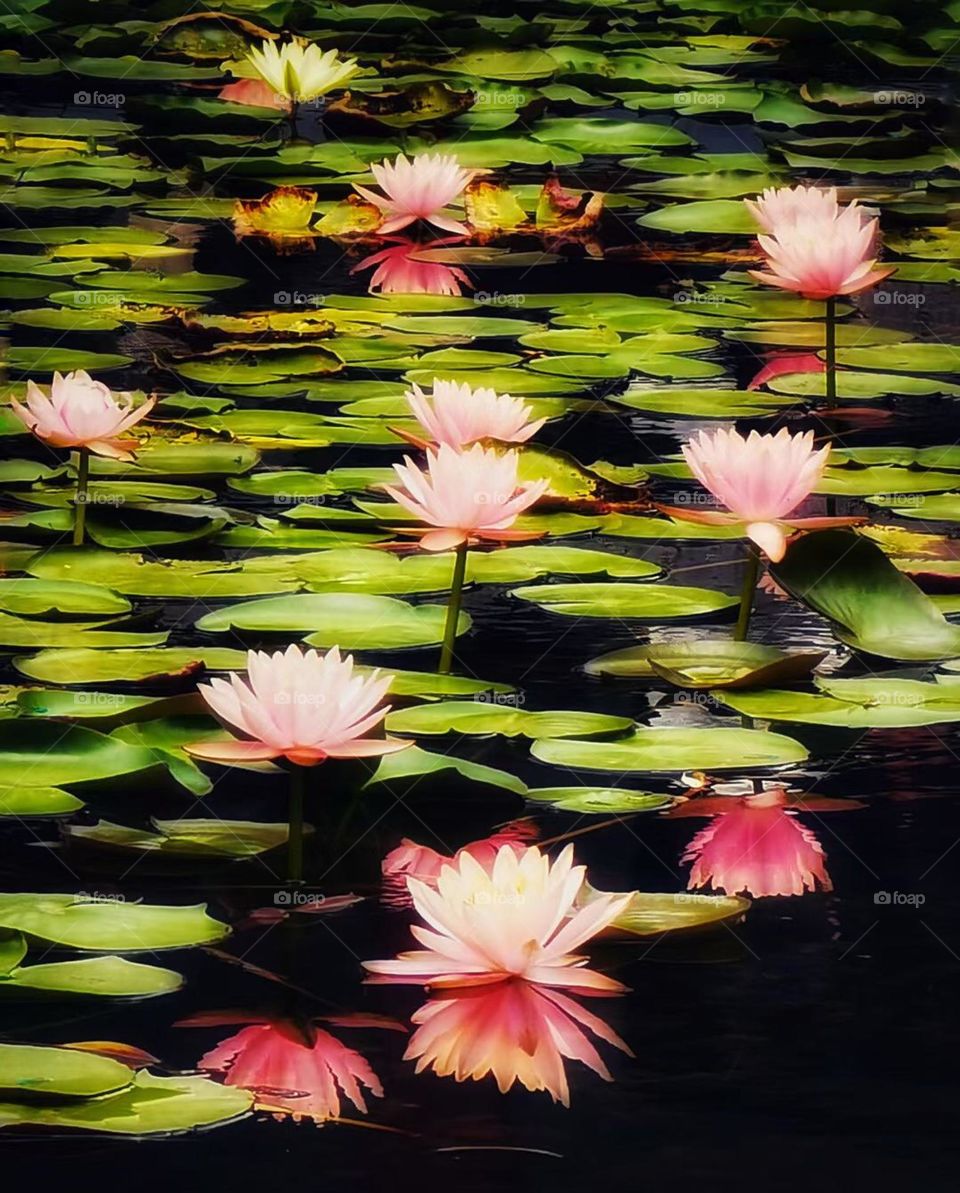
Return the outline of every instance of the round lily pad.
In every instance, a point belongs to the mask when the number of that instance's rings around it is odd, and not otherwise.
[[[765,731],[722,727],[712,728],[638,727],[630,736],[611,741],[548,740],[534,742],[531,753],[541,761],[571,769],[599,770],[626,773],[675,773],[690,770],[736,770],[800,763],[808,757],[807,748],[792,738]]]

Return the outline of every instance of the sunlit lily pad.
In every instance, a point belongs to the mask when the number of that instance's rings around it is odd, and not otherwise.
[[[536,585],[514,590],[512,596],[539,604],[549,612],[577,617],[615,617],[624,619],[655,620],[707,616],[732,608],[738,603],[737,598],[707,589],[661,584],[644,585],[593,583]]]
[[[826,651],[791,653],[776,648],[753,643],[728,640],[710,639],[687,642],[682,641],[627,648],[590,660],[584,668],[589,674],[631,678],[661,678],[684,688],[750,688],[805,679],[826,655]]]
[[[205,632],[241,631],[290,635],[306,635],[307,644],[327,648],[337,644],[344,649],[391,649],[432,645],[441,641],[446,609],[437,605],[413,606],[389,597],[360,594],[322,593],[273,598],[236,604],[204,615],[197,621],[197,628]],[[461,613],[457,633],[464,633],[470,626],[469,616]]]
[[[804,761],[808,755],[806,748],[794,739],[774,733],[755,730],[720,727],[714,728],[638,727],[631,736],[612,741],[549,740],[534,742],[532,755],[541,761],[566,768],[634,773],[676,773],[688,770],[732,770],[785,765]]]
[[[657,811],[671,806],[674,801],[669,795],[650,793],[620,788],[571,787],[530,788],[526,793],[526,798],[533,801],[548,803],[561,811],[596,814],[626,814]]]
[[[960,721],[960,698],[949,685],[883,677],[860,679],[821,679],[817,680],[818,693],[771,690],[729,693],[716,692],[716,696],[735,710],[751,718],[856,729],[897,728]]]
[[[741,896],[706,895],[683,892],[675,893],[659,893],[637,892],[625,911],[613,922],[608,931],[609,935],[656,936],[666,934],[693,932],[739,921],[751,907],[751,900]]]
[[[253,1093],[197,1076],[156,1077],[144,1070],[136,1075],[129,1090],[103,1099],[86,1099],[67,1106],[41,1106],[0,1102],[0,1127],[23,1126],[47,1126],[58,1130],[73,1129],[129,1136],[171,1135],[217,1126],[248,1114],[253,1104]]]
[[[462,778],[474,783],[503,789],[519,795],[527,794],[526,784],[519,778],[505,771],[446,754],[435,754],[414,746],[382,758],[375,772],[365,786],[372,787],[383,785],[389,792],[393,785],[407,779],[421,780],[425,776],[453,771]]]
[[[508,705],[474,701],[444,701],[439,703],[398,710],[388,714],[386,724],[389,731],[399,735],[441,735],[454,732],[470,735],[501,734],[508,737],[521,736],[536,740],[584,735],[605,735],[621,733],[632,728],[634,722],[629,718],[589,712],[534,712]]]
[[[157,996],[177,990],[183,983],[182,977],[174,971],[113,956],[99,956],[81,960],[57,962],[23,966],[12,971],[0,984],[0,997],[85,996],[137,999]]]
[[[226,925],[206,915],[206,905],[162,906],[121,900],[96,899],[66,894],[0,894],[0,927],[21,932],[28,937],[78,951],[119,953],[162,951],[216,943],[228,933]]]
[[[0,1095],[8,1099],[84,1099],[113,1094],[129,1086],[133,1079],[133,1070],[109,1058],[65,1048],[0,1043]]]
[[[26,819],[69,815],[83,807],[83,802],[61,788],[41,786],[26,786],[18,783],[0,788],[0,817],[14,817],[20,819]]]

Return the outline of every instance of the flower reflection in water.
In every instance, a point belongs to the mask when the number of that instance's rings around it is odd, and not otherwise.
[[[570,1097],[564,1061],[578,1060],[607,1082],[614,1080],[590,1037],[595,1036],[632,1057],[630,1048],[601,1018],[589,1012],[568,994],[522,980],[509,980],[493,985],[459,989],[431,999],[414,1013],[413,1020],[417,1027],[403,1058],[416,1061],[416,1072],[431,1070],[440,1077],[452,1076],[459,1082],[493,1076],[501,1093],[506,1093],[517,1083],[532,1092],[547,1091],[554,1101],[569,1107]]]
[[[688,889],[708,886],[731,895],[743,893],[756,897],[799,895],[816,890],[832,891],[824,850],[814,833],[797,819],[795,807],[818,812],[850,809],[861,806],[851,801],[823,799],[796,801],[782,787],[738,798],[716,797],[695,800],[673,813],[683,816],[709,815],[712,821],[694,836],[680,860],[692,863]]]
[[[219,1026],[242,1023],[246,1025],[202,1056],[196,1067],[212,1075],[222,1076],[224,1084],[250,1090],[255,1096],[255,1107],[277,1116],[318,1123],[339,1118],[343,1098],[363,1114],[368,1113],[364,1090],[376,1097],[383,1097],[383,1087],[364,1056],[346,1045],[314,1021],[256,1017],[225,1012],[199,1015],[180,1021],[178,1026]],[[390,1020],[356,1015],[335,1019],[337,1025],[358,1027],[373,1026],[405,1030]]]
[[[369,293],[396,294],[427,294],[460,297],[463,289],[473,289],[473,284],[467,274],[460,268],[438,262],[416,260],[414,255],[428,248],[440,247],[461,242],[461,237],[439,239],[425,244],[406,237],[387,237],[386,240],[395,241],[390,246],[365,258],[351,269],[351,274],[376,267],[368,285]]]

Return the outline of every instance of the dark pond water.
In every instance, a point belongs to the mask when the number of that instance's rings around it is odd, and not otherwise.
[[[955,779],[960,737],[951,724],[865,731],[774,725],[807,745],[810,759],[778,773],[796,791],[850,805],[799,817],[823,850],[832,890],[756,899],[745,918],[696,934],[600,944],[592,961],[632,988],[626,996],[590,1003],[634,1055],[600,1045],[611,1082],[569,1062],[570,1108],[538,1093],[417,1073],[403,1055],[408,1035],[369,1023],[377,1015],[405,1028],[426,996],[416,988],[363,986],[361,962],[408,948],[410,913],[381,903],[379,862],[405,836],[448,854],[515,818],[531,817],[542,840],[572,839],[596,889],[684,892],[690,872],[682,857],[703,821],[652,815],[566,813],[448,773],[372,792],[336,833],[354,771],[322,768],[307,809],[328,840],[311,858],[310,892],[365,896],[345,910],[257,920],[284,887],[282,851],[230,865],[199,861],[164,869],[145,859],[67,849],[55,820],[0,817],[0,890],[85,893],[123,902],[204,903],[235,930],[219,947],[139,956],[182,973],[184,988],[154,1000],[3,1000],[0,1037],[19,1042],[121,1041],[158,1057],[158,1074],[188,1071],[233,1028],[176,1026],[191,1015],[225,1010],[287,1018],[367,1016],[341,1033],[366,1058],[384,1088],[365,1116],[320,1126],[257,1114],[207,1133],[137,1140],[59,1131],[0,1130],[3,1175],[11,1187],[372,1189],[450,1185],[465,1190],[665,1186],[729,1188],[953,1187],[960,903],[955,877],[960,825]],[[558,5],[544,24],[511,22],[511,6],[480,5],[479,14],[370,14],[369,26],[336,7],[249,4],[227,11],[279,29],[287,25],[357,54],[371,68],[398,54],[391,77],[451,78],[434,68],[449,46],[576,47],[585,54],[649,51],[657,62],[685,62],[700,38],[772,35],[766,62],[724,44],[689,67],[720,72],[724,80],[602,86],[602,71],[571,74],[580,96],[553,91],[498,134],[527,141],[549,116],[676,125],[694,140],[683,153],[755,155],[746,175],[847,185],[881,210],[883,229],[902,246],[940,229],[950,247],[939,255],[887,250],[907,265],[885,304],[861,297],[849,319],[867,345],[876,326],[925,343],[960,344],[953,276],[956,169],[924,155],[952,154],[953,10],[894,3],[846,21],[825,5],[777,22],[771,5]],[[163,22],[179,9],[17,4],[0,18],[7,46],[28,61],[57,61],[49,75],[3,75],[5,130],[84,141],[83,119],[126,120],[124,132],[98,134],[101,154],[129,154],[134,175],[72,172],[26,160],[45,148],[7,140],[4,227],[38,232],[0,247],[44,257],[48,229],[143,227],[195,249],[191,257],[133,263],[168,279],[185,270],[242,279],[239,287],[200,295],[207,315],[288,308],[280,294],[323,295],[322,306],[367,293],[367,278],[350,270],[375,248],[320,239],[312,252],[281,252],[263,238],[236,239],[228,205],[206,212],[198,199],[258,198],[274,183],[310,184],[309,169],[244,170],[239,161],[275,158],[282,136],[270,122],[166,105],[177,96],[213,101],[225,77],[162,82],[134,68],[124,80],[73,59],[151,54],[121,22]],[[709,294],[728,270],[743,270],[752,241],[735,227],[647,228],[635,220],[668,204],[712,196],[631,189],[671,175],[661,164],[641,169],[634,149],[606,152],[601,125],[560,181],[634,200],[635,207],[611,202],[591,241],[501,236],[498,248],[556,250],[557,262],[472,269],[475,288],[503,299],[464,312],[551,322],[536,294],[603,296],[656,297],[698,314],[708,303],[676,301],[676,294]],[[740,725],[718,701],[659,682],[589,678],[584,662],[631,643],[727,634],[732,614],[698,622],[563,617],[511,595],[512,584],[470,588],[471,631],[458,646],[459,673],[513,685],[520,708],[591,710],[658,724]],[[11,393],[30,376],[45,385],[63,350],[128,357],[105,375],[112,388],[226,399],[240,409],[335,415],[357,384],[386,380],[401,394],[408,368],[360,358],[335,376],[331,402],[184,377],[176,365],[231,338],[186,328],[176,317],[84,330],[16,318],[23,310],[113,310],[60,292],[109,292],[115,283],[62,272],[55,290],[6,289]],[[658,465],[696,428],[723,424],[604,400],[670,382],[670,375],[633,370],[631,377],[575,378],[591,405],[549,422],[537,440],[586,464]],[[924,394],[882,388],[841,419],[792,405],[737,419],[738,427],[814,429],[840,447],[955,445],[960,439],[951,374],[938,371]],[[72,821],[146,827],[151,818],[283,819],[276,777],[227,772],[201,800],[157,772],[75,787],[87,805]],[[605,528],[556,541],[655,561],[674,583],[738,593],[741,542],[654,541],[605,533]],[[569,773],[536,761],[524,739],[449,737],[423,746],[505,770],[533,787],[595,784],[682,795],[680,775]],[[743,391],[774,350],[805,352],[797,326],[814,312],[769,306],[766,342],[752,344],[705,326],[712,373],[676,385]],[[796,603],[763,591],[751,627],[755,642],[830,651],[826,668],[848,675],[890,674],[898,665],[850,657],[824,620]],[[134,598],[139,628],[169,630],[169,645],[273,646],[286,640],[196,631],[196,617],[224,601]],[[706,97],[735,82],[801,105],[822,79],[869,96],[848,109],[822,101],[806,119],[767,120],[714,98],[685,104],[677,89]],[[266,444],[254,471],[382,467],[400,458],[393,444],[277,445]],[[241,545],[215,532],[147,550],[155,558],[240,560],[294,544]],[[216,474],[200,481],[240,521],[283,518],[291,503],[239,492]],[[363,652],[368,663],[430,671],[435,650]],[[361,150],[371,136],[403,148],[405,133],[365,125],[322,141]],[[10,542],[52,546],[64,528],[25,520],[11,525]],[[343,198],[358,170],[344,166],[317,176],[322,202]],[[512,185],[540,188],[548,162],[497,169]],[[31,651],[0,644],[5,685],[27,683],[14,660]],[[889,513],[842,494],[833,509],[891,522]],[[4,456],[51,463],[51,455],[20,436]],[[124,89],[124,105],[76,103],[75,94]],[[483,351],[517,351],[514,334],[476,339]],[[21,487],[2,494],[13,514],[37,509]],[[154,301],[133,283],[119,289],[134,306]],[[123,258],[95,258],[91,271],[128,269]],[[950,523],[911,521],[908,528],[949,535]],[[675,484],[654,479],[653,496],[674,502]],[[932,663],[898,669],[898,675],[929,679]],[[308,117],[299,130],[317,144],[323,129]],[[109,509],[93,522],[114,529],[125,520]],[[889,380],[882,343],[869,367]],[[496,81],[482,85],[533,88],[546,80]],[[146,686],[149,695],[189,689],[186,683]],[[439,347],[397,340],[401,355]],[[645,93],[633,112],[614,93]],[[320,508],[355,509],[349,492]],[[66,957],[38,946],[30,962]],[[471,130],[441,124],[451,142]],[[190,306],[173,285],[170,307]],[[717,188],[730,173],[714,161]]]

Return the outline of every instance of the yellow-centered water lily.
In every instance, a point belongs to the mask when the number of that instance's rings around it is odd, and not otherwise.
[[[315,44],[294,39],[281,43],[265,39],[260,48],[251,48],[246,58],[264,81],[278,94],[295,103],[307,102],[347,83],[360,70],[355,59],[341,59],[335,49],[324,52]]]

